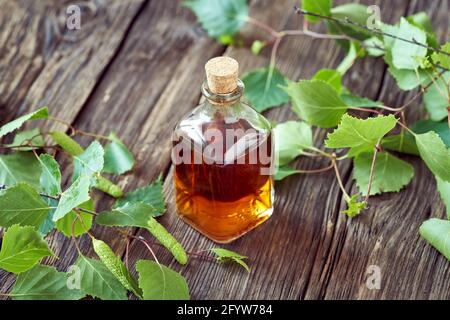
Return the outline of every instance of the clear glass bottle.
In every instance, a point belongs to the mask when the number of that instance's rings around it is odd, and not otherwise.
[[[241,236],[269,218],[273,210],[273,182],[271,177],[273,161],[273,144],[270,123],[261,115],[240,100],[245,86],[237,77],[238,64],[233,58],[219,57],[210,60],[205,66],[208,81],[203,83],[202,92],[206,99],[178,123],[173,134],[173,143],[172,158],[174,165],[174,180],[178,213],[182,219],[207,237],[219,243],[227,243]]]

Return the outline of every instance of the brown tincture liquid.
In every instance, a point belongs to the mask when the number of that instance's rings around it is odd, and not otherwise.
[[[179,215],[188,223],[203,234],[217,242],[225,243],[232,241],[260,224],[270,217],[272,211],[273,183],[270,175],[260,173],[262,168],[270,169],[270,163],[261,162],[260,151],[270,157],[272,140],[270,134],[261,134],[254,138],[252,143],[240,153],[235,154],[233,164],[228,161],[224,164],[213,163],[208,165],[204,160],[205,155],[201,156],[202,163],[194,164],[195,150],[191,151],[191,164],[176,164],[174,177],[176,192],[176,199]],[[240,119],[232,123],[227,123],[220,117],[214,121],[200,124],[203,134],[207,130],[213,128],[222,132],[222,136],[226,137],[225,129],[249,129],[252,125],[246,120]],[[257,160],[250,163],[250,153],[254,154],[257,153]],[[178,140],[174,142],[174,146],[183,141],[182,135]],[[226,143],[222,140],[224,156],[226,153]],[[204,141],[206,145],[210,143],[221,143],[218,141]],[[235,137],[234,144],[240,138]]]

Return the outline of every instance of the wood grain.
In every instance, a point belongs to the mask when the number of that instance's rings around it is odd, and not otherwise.
[[[326,265],[327,258],[334,253],[333,246],[345,233],[336,231],[336,225],[346,218],[338,213],[342,200],[338,186],[332,173],[324,173],[319,175],[290,178],[276,186],[276,203],[273,217],[257,229],[226,247],[249,256],[254,270],[248,275],[236,266],[225,267],[193,260],[182,272],[188,280],[194,299],[217,299],[245,298],[258,299],[287,299],[320,298],[324,296],[329,275]],[[292,79],[308,78],[322,67],[336,67],[343,56],[335,43],[327,40],[315,40],[307,38],[292,38],[282,42],[278,56],[277,67]],[[374,98],[378,95],[384,74],[384,63],[368,59],[358,64],[348,75],[346,84],[355,92]],[[165,184],[169,208],[162,221],[190,251],[213,247],[215,244],[201,236],[177,218],[170,173]],[[290,1],[280,2],[271,10],[266,10],[269,1],[254,1],[251,7],[251,14],[264,21],[280,29],[297,28],[301,22],[298,16],[292,14]],[[242,71],[266,65],[268,61],[268,51],[258,58],[251,55],[246,48],[236,49],[231,47],[226,53],[239,61]],[[269,118],[279,122],[293,117],[289,109],[284,107],[266,113]],[[144,257],[151,258],[140,243],[133,243],[130,255],[131,261]],[[326,166],[327,162],[323,160],[300,159],[296,165],[306,169]],[[391,12],[387,20],[397,19],[405,13],[406,7],[398,5],[396,10]],[[171,257],[162,249],[158,249],[157,254],[163,255],[163,262],[177,268]],[[350,162],[344,162],[339,168],[347,181],[351,171]],[[326,132],[318,129],[314,134],[318,144],[322,141]],[[361,81],[366,73],[370,71],[372,82]],[[145,231],[139,231],[141,235],[148,236]]]
[[[101,80],[78,113],[76,119],[72,119],[68,114],[59,117],[73,124],[78,129],[107,135],[111,131],[116,132],[131,148],[139,161],[133,175],[123,176],[120,182],[127,190],[146,184],[167,169],[170,159],[170,134],[177,119],[199,100],[200,93],[198,85],[202,80],[203,75],[193,71],[203,68],[204,64],[210,57],[221,54],[225,48],[206,36],[195,23],[195,19],[191,12],[174,2],[151,1],[142,10],[133,25],[119,51],[102,76]],[[77,254],[72,241],[59,234],[54,234],[48,239],[56,254],[64,259],[45,261],[54,265],[61,270],[65,270],[76,260]],[[108,242],[117,253],[121,254],[125,248],[125,241],[116,230],[96,226],[93,232],[95,236]],[[96,210],[100,211],[112,204],[112,199],[96,193],[98,205]],[[80,244],[85,254],[93,254],[88,236],[80,238]],[[157,102],[162,98],[165,102],[169,96],[173,105],[163,107]],[[76,137],[82,145],[88,145],[92,138]],[[4,286],[8,287],[13,283],[10,275]],[[178,87],[174,89],[169,83],[178,83]],[[189,72],[196,76],[188,76]]]
[[[0,6],[15,14],[0,13],[0,124],[47,103],[53,114],[73,124],[76,128],[106,135],[114,130],[130,147],[139,160],[134,172],[117,179],[118,183],[128,190],[147,184],[163,172],[165,179],[164,189],[169,210],[160,220],[190,252],[218,246],[200,235],[177,218],[170,165],[171,132],[177,121],[199,103],[200,85],[204,78],[203,65],[210,58],[224,53],[238,60],[242,72],[269,64],[270,48],[265,48],[260,56],[251,55],[248,48],[253,39],[269,39],[268,35],[247,24],[241,35],[246,48],[224,47],[208,37],[195,22],[195,18],[189,10],[180,6],[180,1],[93,1],[98,5],[95,10],[84,8],[87,19],[79,33],[64,30],[65,9],[68,2],[54,1],[22,1],[0,0]],[[276,184],[275,210],[272,218],[250,233],[225,247],[248,256],[253,272],[247,273],[236,265],[223,265],[192,258],[186,267],[178,266],[168,252],[158,246],[153,246],[161,262],[178,270],[187,278],[193,299],[285,299],[446,298],[450,296],[448,277],[450,272],[448,262],[417,235],[418,225],[430,216],[444,216],[444,209],[435,190],[433,177],[418,158],[401,156],[414,165],[416,172],[413,182],[403,191],[371,198],[369,209],[358,218],[349,219],[338,212],[346,205],[332,172],[290,177]],[[319,68],[336,67],[345,55],[334,41],[291,36],[282,41],[277,58],[277,67],[291,79],[310,78]],[[366,58],[358,62],[345,76],[345,85],[353,92],[397,106],[414,94],[401,92],[387,73],[385,65],[380,59]],[[424,1],[367,1],[362,2],[381,6],[383,21],[395,22],[403,15],[424,10],[430,15],[442,41],[448,38],[448,0],[431,3]],[[291,10],[296,1],[253,0],[250,5],[250,15],[266,22],[278,30],[299,28],[303,20]],[[63,271],[75,261],[77,254],[72,241],[54,233],[48,239],[60,260],[45,260]],[[94,235],[110,244],[119,256],[124,254],[125,239],[112,229],[95,226]],[[369,265],[379,265],[382,273],[381,290],[370,290],[365,286]],[[352,166],[349,160],[338,164],[348,192],[358,192],[352,180]],[[140,243],[132,241],[128,259],[132,266],[138,259],[152,259],[150,255]],[[270,120],[279,121],[296,118],[287,105],[264,113]],[[299,169],[321,168],[329,163],[325,159],[300,158],[293,164]],[[8,292],[15,278],[0,270],[0,292]],[[409,122],[423,116],[423,108],[418,103],[411,105]],[[112,204],[112,199],[95,193],[99,211]],[[79,240],[83,252],[92,256],[89,238],[85,236]],[[315,130],[314,139],[319,147],[326,134],[326,130]],[[76,137],[84,146],[92,139],[86,137]],[[139,235],[152,239],[146,231],[136,230]]]

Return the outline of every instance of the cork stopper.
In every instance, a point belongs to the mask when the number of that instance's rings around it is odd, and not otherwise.
[[[207,79],[208,86],[210,91],[217,94],[224,94],[232,92],[237,88],[238,74],[238,70],[239,66],[237,61],[229,57],[221,56],[210,59],[205,65],[205,68]]]

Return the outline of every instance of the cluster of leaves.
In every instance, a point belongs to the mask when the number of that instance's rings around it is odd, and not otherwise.
[[[399,158],[397,153],[405,153],[421,157],[436,178],[438,189],[450,213],[450,130],[447,121],[450,109],[450,42],[440,45],[427,14],[422,12],[403,18],[395,26],[374,20],[376,27],[366,27],[373,13],[366,5],[350,3],[332,7],[332,0],[303,0],[297,11],[305,16],[306,24],[324,21],[329,34],[320,34],[321,38],[336,39],[347,53],[346,57],[336,69],[321,69],[309,80],[291,81],[276,68],[273,59],[267,67],[250,71],[242,77],[246,87],[245,96],[256,110],[262,111],[291,102],[292,110],[300,119],[277,124],[274,128],[279,167],[276,179],[280,180],[290,175],[307,172],[287,165],[299,156],[308,155],[329,157],[331,165],[324,170],[334,168],[348,207],[343,213],[351,217],[357,215],[365,208],[368,197],[385,192],[398,192],[413,179],[414,170],[411,164]],[[189,0],[187,4],[193,11],[208,34],[220,40],[237,34],[244,23],[248,22],[267,31],[273,39],[255,41],[251,49],[256,55],[268,44],[275,43],[286,34],[305,36],[318,35],[307,30],[276,31],[266,24],[250,17],[246,1],[223,1]],[[351,92],[342,85],[342,78],[357,59],[365,56],[382,57],[387,65],[388,70],[400,89],[407,91],[420,88],[418,95],[401,107],[393,108]],[[433,219],[423,224],[420,230],[421,235],[450,259],[450,252],[447,245],[450,221]],[[351,159],[354,167],[353,176],[360,194],[349,195],[341,183],[336,161]],[[414,100],[421,95],[429,118],[417,122],[409,127],[404,121],[404,113]],[[314,145],[312,127],[334,129],[327,137],[324,143],[326,149],[321,149]],[[350,111],[377,116],[368,118],[351,116]],[[221,16],[221,21],[213,19],[214,15]],[[271,57],[275,56],[276,48],[274,44]],[[364,195],[364,201],[357,200]],[[321,172],[325,170],[310,171]]]
[[[17,133],[12,143],[1,146],[15,152],[0,155],[0,226],[4,231],[0,253],[0,268],[17,275],[15,285],[7,295],[13,299],[80,299],[88,295],[100,299],[128,299],[128,291],[141,299],[189,299],[188,284],[181,274],[155,261],[139,260],[135,267],[138,274],[137,280],[122,261],[106,243],[94,237],[90,231],[94,221],[100,225],[111,227],[137,227],[145,229],[163,246],[170,252],[179,264],[184,265],[188,262],[188,255],[180,243],[155,219],[165,212],[161,175],[154,183],[124,194],[120,187],[105,177],[105,173],[119,175],[131,171],[135,162],[134,156],[121,140],[114,134],[102,138],[108,141],[104,148],[96,139],[85,149],[63,131],[44,133],[38,128]],[[59,232],[68,237],[72,237],[78,251],[78,257],[74,265],[66,272],[61,272],[50,266],[39,264],[44,257],[57,257],[45,239],[52,231]],[[39,119],[51,119],[45,106],[0,127],[0,138],[20,128],[27,121]],[[73,170],[69,186],[63,190],[60,166],[53,155],[43,152],[47,149],[60,150],[73,159]],[[95,212],[95,204],[90,194],[93,187],[117,198],[112,210],[99,213]],[[212,252],[218,261],[227,260],[235,261],[248,270],[248,266],[243,262],[244,256],[221,248],[212,248]],[[89,235],[97,258],[89,257],[83,254],[77,244],[76,236]],[[44,145],[47,140],[53,141],[55,145]]]

